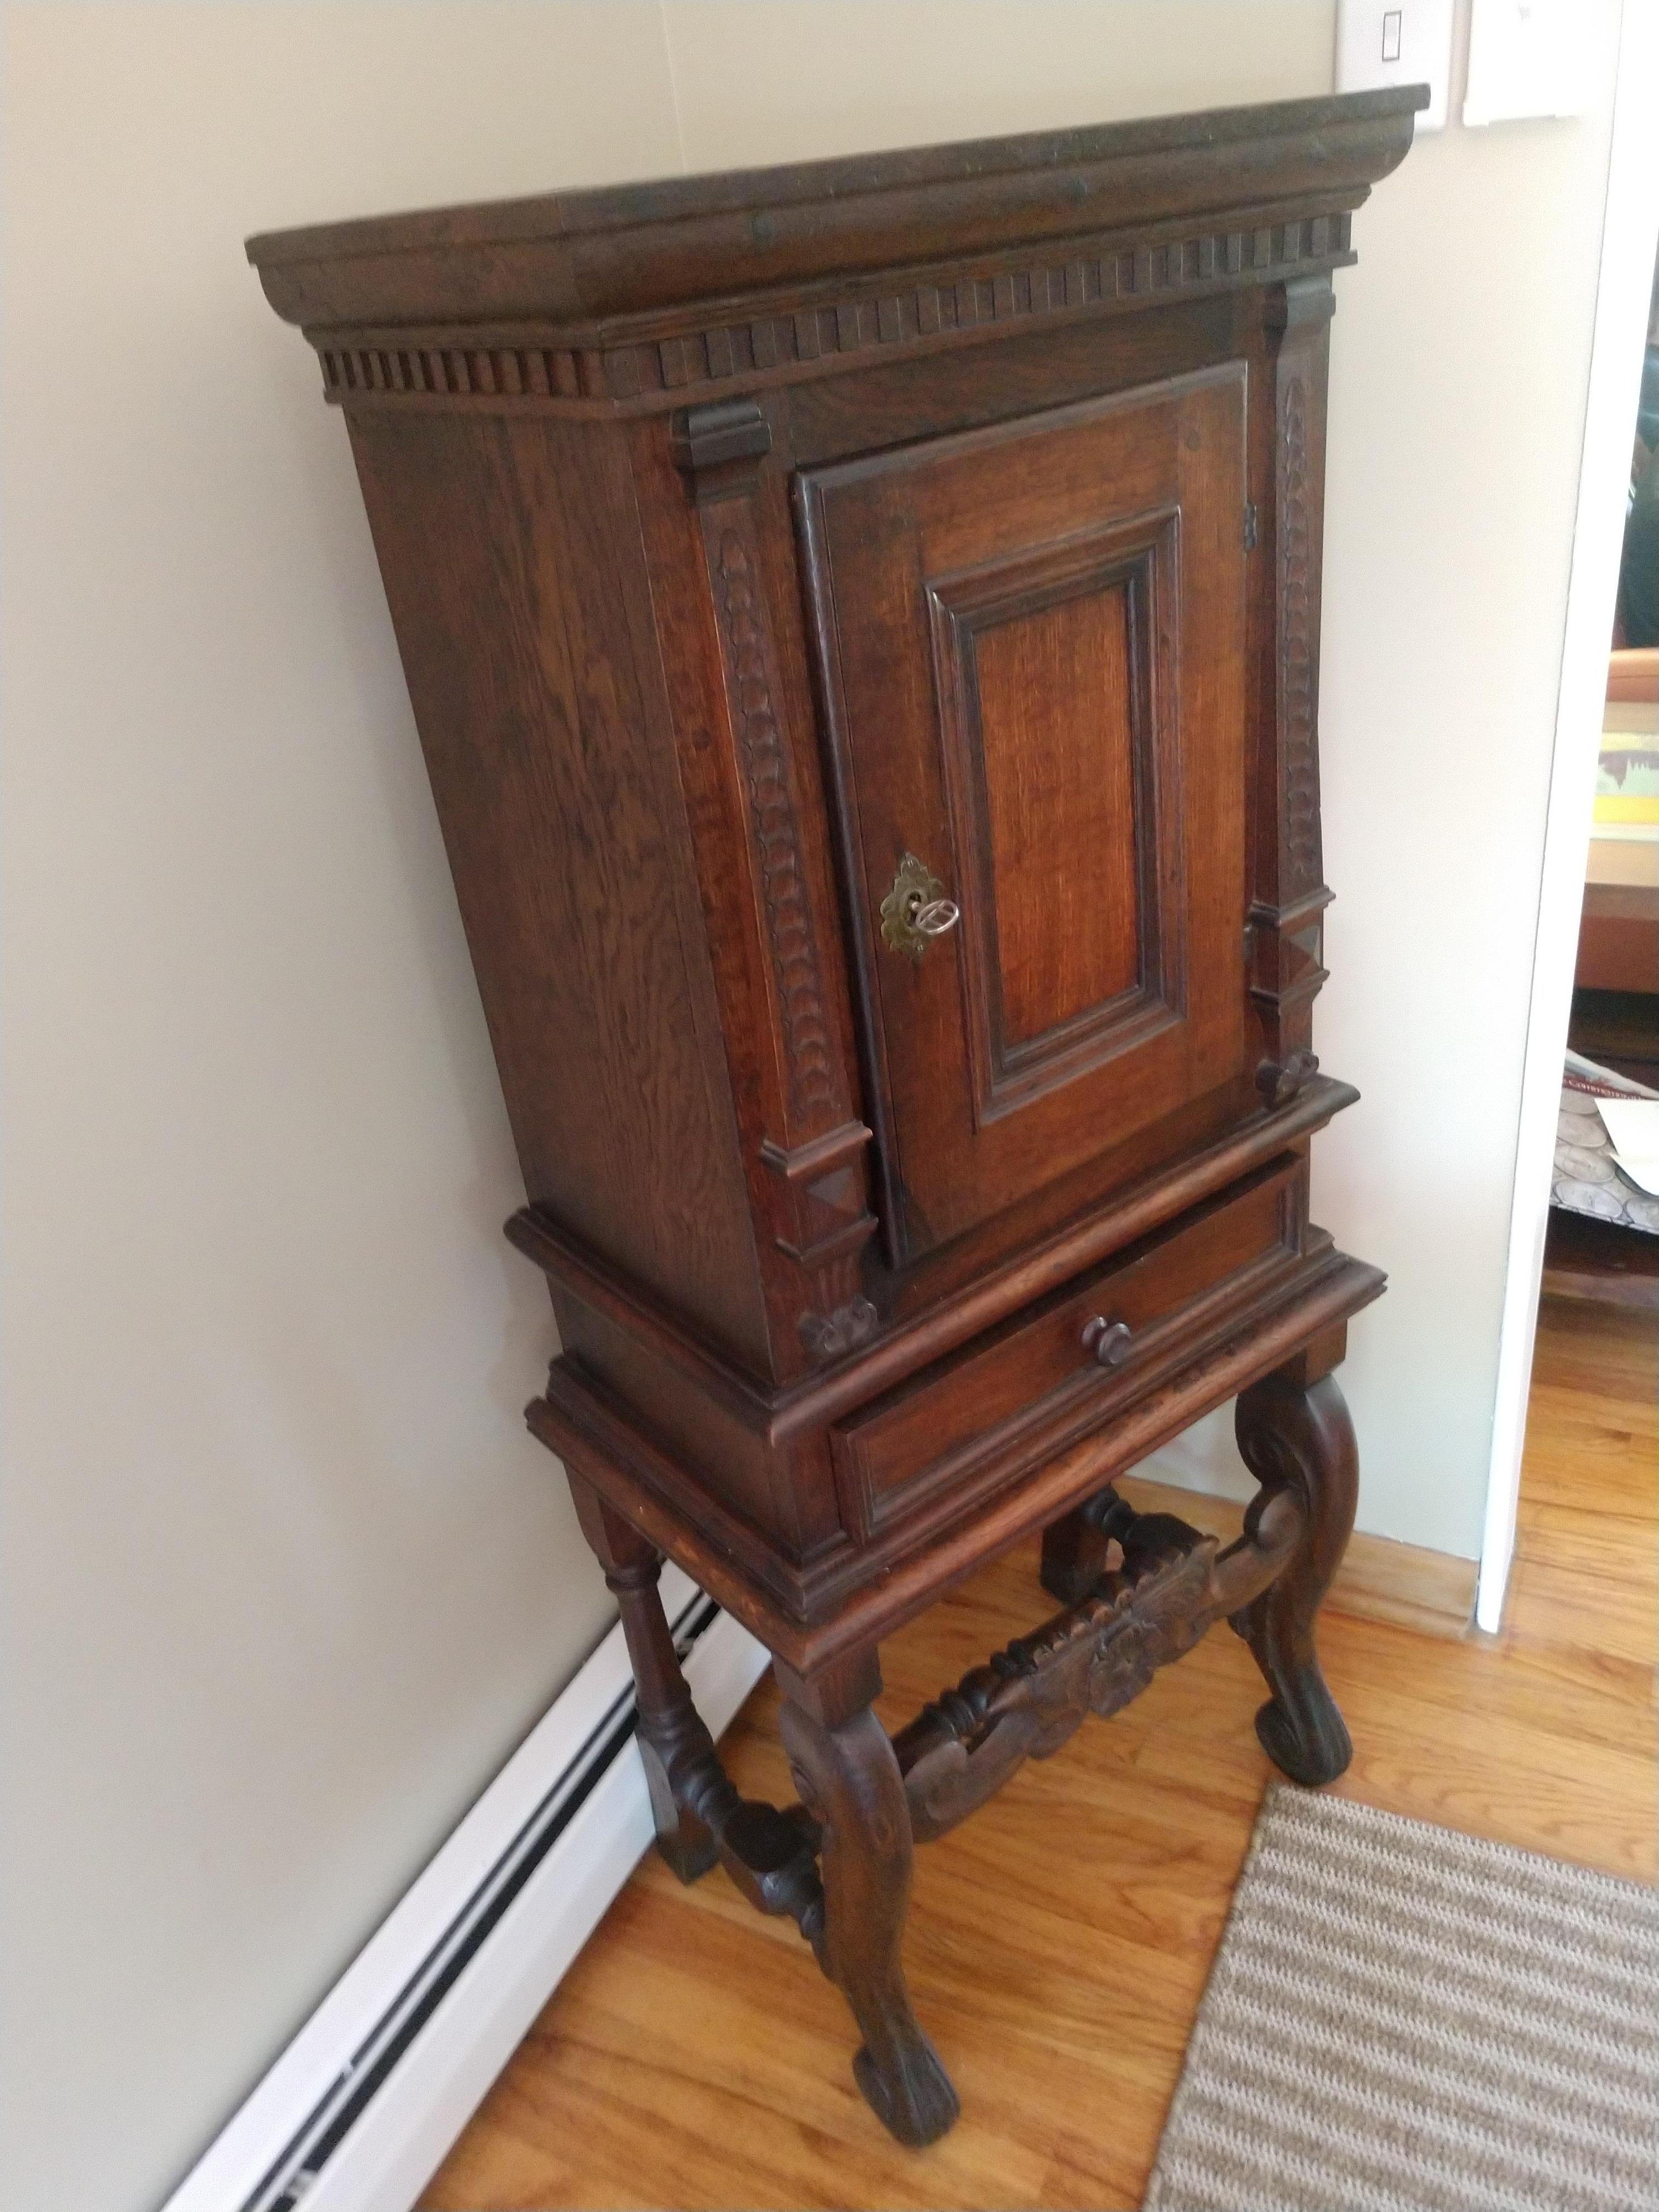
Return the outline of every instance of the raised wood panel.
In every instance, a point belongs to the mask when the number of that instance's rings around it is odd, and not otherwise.
[[[1115,578],[1103,588],[974,632],[973,671],[980,708],[979,750],[992,868],[1000,1060],[1128,991],[1141,981],[1139,833],[1123,834],[1135,821],[1135,755],[1146,742],[1131,674],[1137,627],[1128,580]],[[1044,715],[1067,702],[1085,702],[1097,717],[1093,750],[1066,745]]]
[[[1261,329],[1261,294],[1252,291],[1163,304],[1104,325],[1009,337],[988,361],[955,354],[861,367],[842,377],[794,388],[769,402],[780,445],[797,471],[845,456],[913,443],[924,433],[956,434],[1188,374],[1218,362],[1243,360],[1251,395],[1271,389],[1272,358]],[[969,1231],[893,1267],[890,1248],[878,1237],[862,1255],[865,1285],[886,1321],[922,1313],[1027,1244],[1170,1159],[1224,1139],[1259,1107],[1255,1051],[1245,1054],[1235,1080],[1194,1100],[1177,1117],[1120,1135],[1114,1127],[1105,1146]],[[1257,502],[1259,541],[1266,544],[1271,499],[1261,487],[1272,480],[1273,409],[1251,404],[1249,496]],[[1261,550],[1246,555],[1249,605],[1261,599],[1272,556]],[[1271,746],[1271,698],[1261,703],[1252,659],[1247,729],[1254,754],[1260,717],[1267,714]],[[873,1119],[874,1080],[866,1087],[865,1118]]]
[[[1170,611],[1179,589],[1177,515],[1169,508],[927,583],[939,708],[940,754],[965,902],[962,957],[975,1127],[1079,1073],[1176,1018],[1182,995],[1179,933],[1165,908],[1179,899],[1179,769]]]

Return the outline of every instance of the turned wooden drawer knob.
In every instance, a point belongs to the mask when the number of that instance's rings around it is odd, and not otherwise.
[[[1082,1333],[1082,1345],[1099,1365],[1112,1369],[1122,1364],[1133,1347],[1133,1333],[1128,1325],[1121,1322],[1110,1322],[1103,1316],[1096,1316],[1086,1323]]]

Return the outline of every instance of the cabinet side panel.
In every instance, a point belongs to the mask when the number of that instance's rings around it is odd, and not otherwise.
[[[765,1331],[733,1108],[710,1006],[708,952],[680,872],[686,842],[671,764],[660,760],[633,661],[630,606],[646,587],[632,485],[611,434],[538,417],[459,420],[432,413],[417,420],[354,419],[354,452],[529,1198],[754,1367],[765,1365]]]

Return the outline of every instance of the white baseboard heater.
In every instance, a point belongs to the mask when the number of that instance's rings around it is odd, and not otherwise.
[[[633,1745],[636,1719],[632,1679],[619,1626],[614,1628],[468,1814],[167,2201],[164,2212],[407,2212],[653,1838],[644,1774]],[[672,1565],[665,1567],[662,1595],[700,1711],[718,1736],[766,1668],[765,1650]]]

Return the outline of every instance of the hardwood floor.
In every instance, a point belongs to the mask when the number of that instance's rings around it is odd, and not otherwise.
[[[920,1850],[906,1954],[914,2000],[962,2094],[962,2121],[933,2150],[908,2153],[889,2141],[853,2088],[851,2021],[789,1924],[759,1919],[718,1871],[686,1892],[653,1853],[641,1864],[427,2191],[425,2212],[520,2212],[556,2207],[1136,2207],[1269,1771],[1249,1725],[1262,1689],[1245,1649],[1222,1628],[1112,1722],[1095,1723],[950,1837]],[[1659,1650],[1659,1454],[1652,1316],[1548,1300],[1540,1325],[1530,1410],[1517,1559],[1502,1633],[1453,1643],[1379,1621],[1328,1614],[1321,1636],[1327,1671],[1358,1747],[1341,1795],[1631,1876],[1656,1877],[1656,1650]],[[1046,1610],[1032,1545],[992,1567],[883,1650],[890,1726]],[[793,1795],[775,1739],[769,1680],[731,1730],[726,1747],[740,1787],[783,1802]]]

